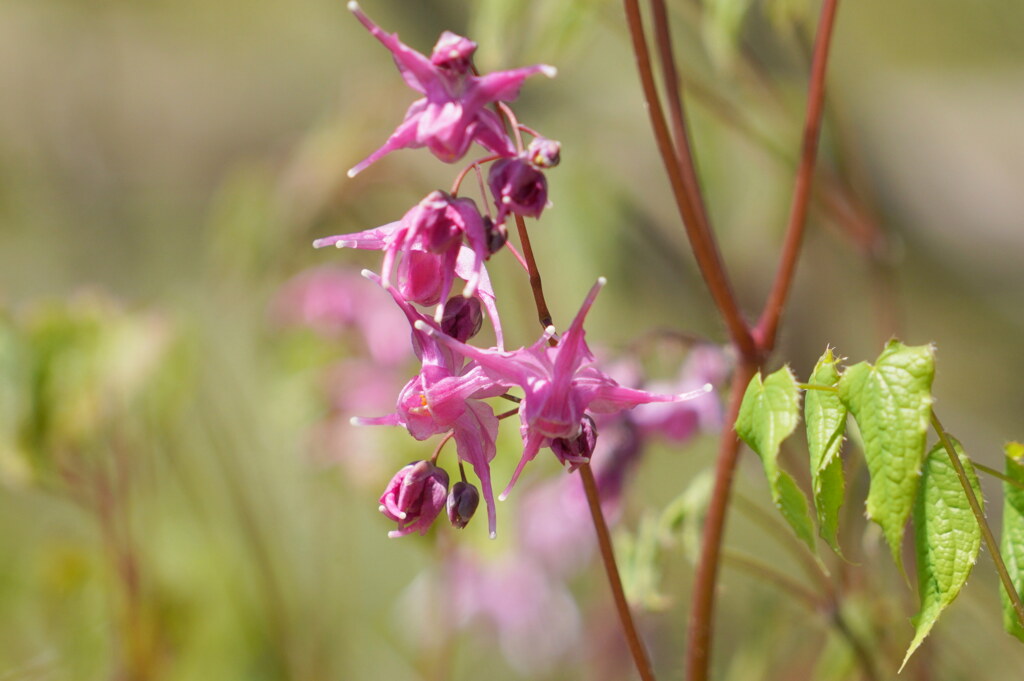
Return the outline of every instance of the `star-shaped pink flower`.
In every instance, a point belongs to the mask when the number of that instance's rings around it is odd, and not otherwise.
[[[468,39],[446,31],[440,37],[429,58],[403,44],[395,34],[386,33],[366,16],[355,1],[347,5],[359,21],[390,51],[401,74],[408,85],[425,96],[410,105],[403,121],[382,147],[347,172],[351,178],[390,152],[398,149],[426,147],[439,159],[448,163],[454,163],[463,157],[474,140],[493,153],[502,156],[515,156],[515,148],[498,116],[486,107],[494,102],[515,100],[523,81],[529,76],[539,72],[553,78],[557,69],[547,65],[536,65],[478,76],[473,74],[471,58],[478,45]]]
[[[592,288],[568,330],[553,346],[549,342],[556,334],[554,327],[548,327],[536,344],[510,352],[475,348],[439,333],[435,328],[420,322],[414,323],[417,329],[436,338],[439,343],[475,362],[497,382],[519,386],[524,393],[519,412],[523,430],[524,452],[511,481],[500,498],[505,498],[518,478],[526,463],[534,458],[541,447],[549,445],[554,438],[570,439],[579,436],[585,413],[608,414],[651,402],[675,402],[694,398],[711,390],[710,384],[691,392],[679,395],[663,395],[624,387],[593,365],[594,358],[585,341],[583,322],[605,280],[601,278]]]

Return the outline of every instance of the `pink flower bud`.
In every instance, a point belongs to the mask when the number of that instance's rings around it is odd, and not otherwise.
[[[554,167],[558,165],[560,161],[560,143],[556,141],[541,137],[532,140],[528,146],[526,156],[530,163],[535,167],[544,169]]]
[[[464,481],[460,481],[454,484],[447,500],[447,513],[450,523],[458,529],[463,529],[468,523],[474,514],[479,504],[480,496],[475,486]]]
[[[498,207],[498,224],[503,224],[506,216],[510,213],[536,218],[540,216],[547,203],[547,182],[544,174],[522,159],[516,158],[507,158],[496,161],[490,168],[488,183]]]
[[[427,461],[418,461],[409,464],[397,472],[388,484],[380,499],[379,510],[388,518],[398,523],[398,529],[389,532],[389,537],[400,537],[416,531],[424,535],[446,503],[449,478],[446,472]]]
[[[466,342],[481,330],[483,319],[482,308],[478,298],[454,297],[447,302],[440,325],[443,332],[461,342]]]
[[[563,465],[568,464],[573,471],[580,464],[589,462],[597,441],[597,431],[596,426],[592,418],[585,414],[581,420],[579,433],[575,437],[567,438],[556,438],[552,440],[550,447],[552,451]]]

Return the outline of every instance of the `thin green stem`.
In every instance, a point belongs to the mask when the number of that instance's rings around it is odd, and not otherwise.
[[[792,204],[778,270],[763,311],[754,332],[759,347],[767,354],[775,345],[780,320],[791,286],[801,246],[811,194],[814,169],[820,135],[822,115],[824,110],[825,78],[833,28],[839,0],[825,0],[821,11],[812,60],[800,163],[797,172]]]
[[[821,605],[821,598],[813,591],[794,579],[768,564],[751,556],[738,552],[725,549],[720,556],[724,565],[740,568],[745,570],[761,580],[769,581],[804,603],[812,611],[819,609]]]
[[[963,488],[969,504],[976,518],[986,545],[994,563],[1003,586],[1013,606],[1020,624],[1024,627],[1024,606],[1009,574],[1002,557],[997,543],[959,457],[951,443],[947,434],[938,418],[933,411],[931,417],[931,423],[946,450]]]
[[[589,463],[585,463],[578,467],[582,479],[601,554],[617,611],[635,665],[643,681],[654,681],[654,675],[649,658],[637,630],[628,604],[626,600],[614,555],[610,534],[601,508],[599,492],[595,478]]]
[[[817,390],[826,392],[837,393],[839,389],[835,386],[828,386],[815,384],[801,383],[797,383],[797,387],[804,390]]]
[[[972,460],[972,464],[974,468],[1001,480],[1006,483],[1016,487],[1020,489],[1024,489],[1024,483],[1014,479],[997,470]]]

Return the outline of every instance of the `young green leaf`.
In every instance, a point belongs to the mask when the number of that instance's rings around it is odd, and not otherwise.
[[[815,552],[814,528],[809,514],[807,499],[791,477],[778,467],[778,457],[781,444],[797,427],[799,408],[799,392],[792,373],[788,367],[784,367],[762,380],[760,373],[756,374],[749,383],[742,402],[735,426],[736,433],[761,457],[770,487],[773,501],[795,533],[811,550]]]
[[[1000,551],[1005,562],[1007,570],[1018,592],[1024,590],[1024,490],[1008,482],[1003,482],[1004,502],[1003,528]],[[1007,477],[1019,483],[1024,483],[1024,443],[1012,442],[1005,445],[1005,469]],[[1007,632],[1024,642],[1024,632],[1015,610],[1004,590],[1000,590],[1004,615],[1004,627]]]
[[[934,374],[934,348],[930,345],[909,347],[893,339],[886,346],[874,365],[862,362],[847,369],[838,382],[839,396],[857,421],[864,443],[864,452],[871,479],[867,500],[867,516],[881,526],[897,566],[904,571],[900,551],[905,525],[914,505],[925,447],[932,401],[930,390]]]
[[[945,448],[941,442],[933,447],[925,459],[921,479],[921,487],[913,513],[919,592],[922,610],[912,619],[917,630],[902,662],[901,669],[927,636],[943,610],[954,600],[965,583],[976,561],[981,541],[981,532],[955,469]],[[953,447],[963,466],[979,503],[983,503],[979,482],[970,462],[957,439],[950,437]]]
[[[839,456],[846,425],[847,409],[836,392],[810,389],[805,392],[805,418],[815,507],[817,511],[820,535],[838,555],[842,555],[837,539],[838,527],[838,512],[844,501],[844,482],[842,462]],[[836,367],[837,360],[829,347],[819,360],[809,381],[811,385],[833,386],[839,381],[840,375]]]

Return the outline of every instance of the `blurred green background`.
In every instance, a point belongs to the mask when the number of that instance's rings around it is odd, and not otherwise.
[[[485,631],[463,633],[442,652],[419,646],[414,628],[425,618],[400,600],[408,584],[455,542],[495,555],[508,549],[510,531],[487,543],[480,521],[458,535],[389,541],[375,498],[393,470],[427,453],[402,432],[322,431],[337,413],[332,364],[366,355],[358,337],[325,338],[278,324],[272,303],[287,280],[316,265],[376,266],[377,254],[312,251],[311,239],[388,223],[457,172],[423,152],[399,151],[351,181],[343,173],[384,141],[412,99],[386,53],[336,1],[4,0],[0,5],[0,576],[0,679],[384,679],[522,677]],[[855,361],[873,358],[888,337],[938,345],[937,411],[975,459],[999,467],[1003,440],[1024,438],[1024,308],[1024,3],[940,0],[861,0],[841,5],[833,55],[818,192],[778,356],[805,377],[827,343]],[[367,14],[422,52],[447,28],[478,40],[481,71],[545,62],[560,68],[556,80],[531,79],[515,108],[522,122],[563,143],[563,164],[549,175],[553,205],[532,232],[556,321],[565,324],[597,275],[610,280],[589,320],[591,342],[616,350],[654,327],[683,331],[721,343],[725,336],[687,250],[648,127],[619,4],[591,0],[365,0]],[[670,3],[703,180],[724,255],[746,312],[756,315],[770,282],[788,205],[817,3],[799,0],[682,0]],[[820,616],[804,611],[755,577],[726,569],[718,623],[717,679],[859,678]],[[1001,632],[995,578],[988,557],[905,674],[920,679],[1010,678],[1024,666],[1021,646]],[[851,616],[877,651],[883,677],[890,677],[909,639],[916,602],[869,532],[854,535]],[[633,527],[644,508],[663,506],[711,463],[716,438],[710,433],[683,450],[655,449],[631,486],[624,526]],[[643,617],[662,678],[678,678],[691,568],[679,553],[667,561],[664,589],[673,608]],[[507,259],[490,266],[511,346],[533,341],[536,327],[525,280]],[[726,543],[783,564],[793,560],[755,523],[736,515]],[[584,616],[607,616],[607,589],[596,565],[572,582]],[[600,640],[584,638],[576,656],[531,678],[605,678],[580,661]],[[769,503],[756,461],[747,460],[738,488],[764,508]],[[864,487],[853,484],[850,521],[857,529]],[[515,433],[506,433],[503,474],[515,464]],[[552,461],[536,465],[535,478],[560,475]],[[985,480],[993,517],[1002,494]],[[503,523],[517,501],[498,506]]]

